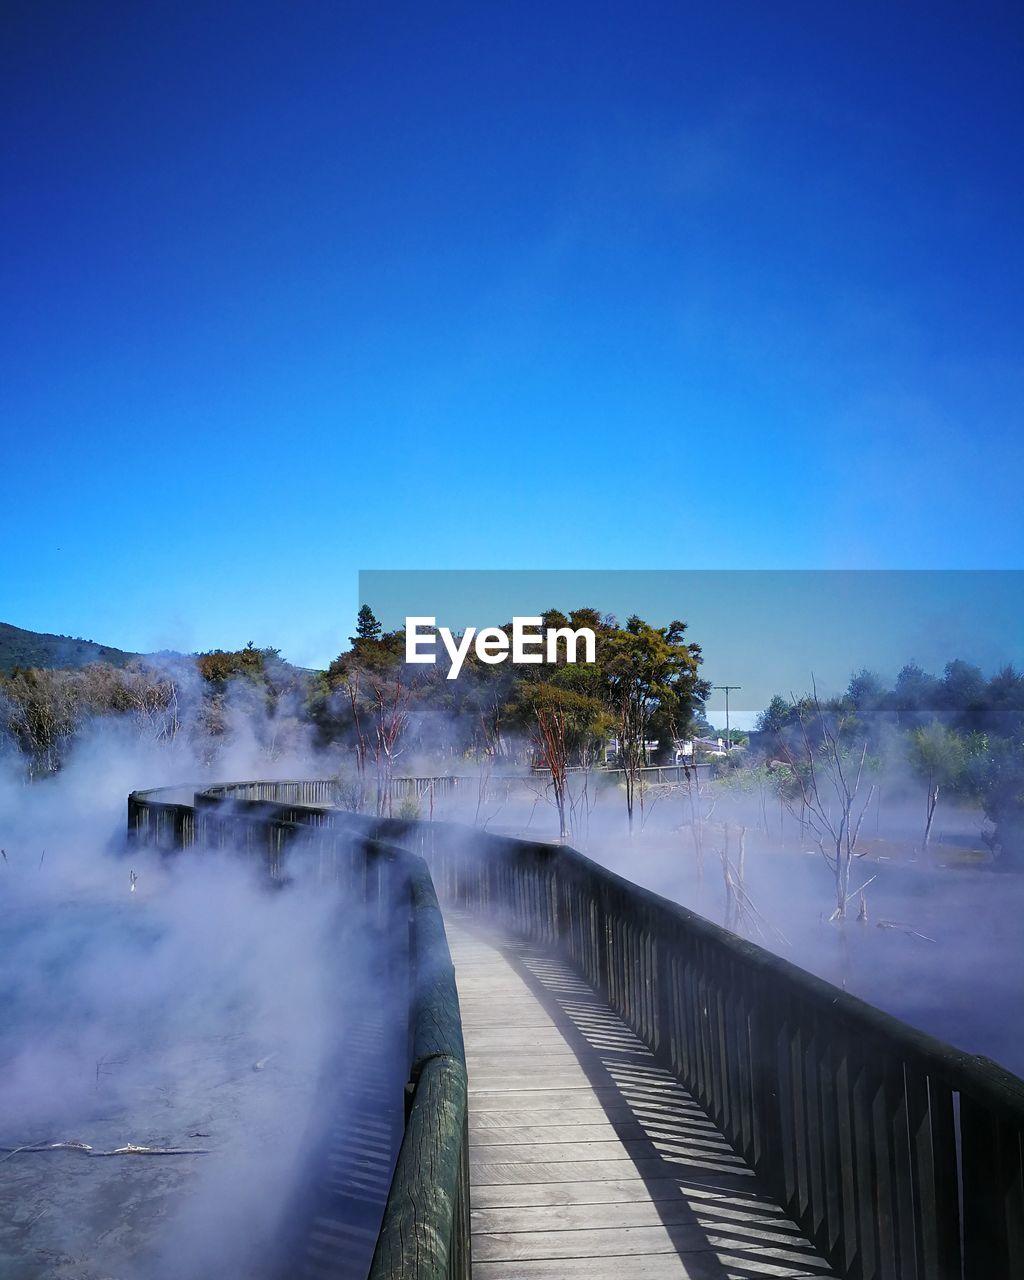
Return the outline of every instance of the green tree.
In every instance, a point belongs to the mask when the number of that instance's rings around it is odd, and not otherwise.
[[[927,848],[940,793],[944,789],[954,790],[964,775],[967,756],[966,747],[961,735],[936,721],[912,730],[908,738],[908,754],[914,771],[926,783],[926,815],[921,847],[922,852]]]
[[[983,729],[988,699],[987,683],[979,667],[957,658],[946,665],[939,691],[940,704],[954,724],[965,732]]]
[[[381,639],[382,627],[372,610],[367,604],[363,604],[358,611],[357,618],[356,636],[349,639],[353,645],[361,641],[369,640],[374,641]]]
[[[877,675],[865,667],[852,675],[844,698],[856,715],[863,720],[877,713],[884,704],[887,695],[883,682]]]
[[[262,682],[269,664],[280,658],[280,650],[268,647],[258,648],[250,640],[243,649],[235,651],[214,650],[196,655],[196,663],[200,674],[207,683],[222,685],[236,676],[244,676],[257,683]]]
[[[987,758],[987,775],[984,781],[984,808],[995,829],[990,840],[994,855],[996,868],[1002,870],[1019,870],[1024,868],[1024,741],[998,740]]]
[[[574,759],[588,761],[592,758],[591,745],[606,727],[605,709],[597,698],[545,682],[531,684],[524,695],[528,700],[533,722],[533,738],[544,766],[549,772],[554,800],[559,820],[559,839],[565,839],[576,822],[576,810],[569,783],[569,766]]]
[[[1011,665],[1007,665],[996,673],[988,683],[986,694],[987,706],[984,728],[985,732],[1006,738],[1020,740],[1024,735],[1024,676]]]
[[[940,707],[940,682],[926,672],[916,662],[910,662],[900,670],[894,687],[888,699],[889,706],[895,711],[897,724],[904,729],[920,725],[934,718]]]
[[[615,719],[619,748],[619,761],[624,773],[629,827],[632,833],[635,807],[646,757],[645,746],[655,713],[662,710],[676,737],[689,724],[695,704],[707,697],[708,683],[699,679],[700,646],[683,641],[687,625],[677,619],[664,628],[654,628],[635,615],[628,619],[625,627],[602,636],[598,652],[608,705]]]

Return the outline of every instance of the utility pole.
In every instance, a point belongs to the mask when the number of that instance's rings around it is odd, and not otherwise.
[[[712,686],[713,689],[720,690],[725,692],[726,713],[726,752],[728,753],[731,749],[731,743],[729,713],[729,695],[730,691],[740,690],[743,686],[725,686]]]

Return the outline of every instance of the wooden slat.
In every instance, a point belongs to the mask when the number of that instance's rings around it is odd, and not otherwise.
[[[694,1223],[659,1225],[636,1227],[604,1227],[576,1230],[517,1231],[502,1233],[473,1231],[473,1255],[476,1262],[522,1259],[551,1259],[640,1255],[695,1252],[707,1247],[707,1239],[702,1229]]]
[[[755,1250],[748,1253],[707,1250],[685,1254],[663,1253],[634,1257],[621,1256],[510,1260],[474,1263],[474,1280],[750,1280],[754,1277],[788,1280],[823,1275],[821,1271],[772,1262],[759,1257]]]
[[[458,981],[469,1079],[471,1202],[474,1273],[478,1280],[573,1280],[645,1280],[828,1275],[827,1267],[777,1205],[759,1191],[753,1175],[698,1104],[596,992],[543,949],[449,919],[448,933]],[[649,995],[635,976],[651,965],[642,931],[599,940],[598,959],[620,1001],[635,1009],[638,1027],[650,1021]],[[734,1110],[743,1124],[745,1102],[738,1075]]]
[[[562,1125],[558,1113],[543,1113],[553,1115],[552,1123],[535,1126],[525,1122],[531,1113],[519,1113],[519,1125],[471,1125],[474,1144],[478,1146],[543,1143],[573,1144],[621,1140],[625,1142],[644,1142],[659,1149],[670,1150],[683,1145],[703,1146],[710,1151],[720,1148],[722,1140],[711,1131],[689,1132],[676,1128],[661,1128],[655,1124],[646,1126],[636,1119],[628,1121]]]
[[[743,1205],[689,1203],[676,1196],[660,1204],[651,1199],[613,1203],[580,1203],[518,1207],[503,1207],[474,1210],[472,1216],[474,1230],[493,1233],[621,1227],[706,1223],[719,1226],[732,1225],[739,1232],[762,1231],[771,1238],[789,1243],[800,1238],[798,1229],[777,1211]]]
[[[553,1205],[593,1205],[626,1204],[643,1201],[661,1205],[680,1201],[680,1190],[684,1189],[687,1204],[700,1206],[709,1204],[729,1206],[755,1214],[774,1213],[784,1220],[784,1214],[769,1198],[758,1193],[756,1187],[726,1188],[717,1181],[705,1184],[678,1178],[642,1179],[635,1177],[615,1180],[483,1186],[474,1187],[473,1208],[531,1207]]]

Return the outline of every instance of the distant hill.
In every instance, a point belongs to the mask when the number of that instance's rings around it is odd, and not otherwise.
[[[101,661],[121,668],[138,655],[79,638],[28,631],[5,623],[0,623],[0,673],[9,674],[15,667],[60,668],[77,668]]]
[[[34,632],[0,622],[0,675],[10,675],[15,668],[74,669],[100,662],[123,668],[132,659],[147,659],[151,664],[183,659],[189,656],[172,650],[143,654],[125,651],[88,640],[68,636]],[[281,659],[283,668],[308,677],[318,673],[315,669],[297,667]]]

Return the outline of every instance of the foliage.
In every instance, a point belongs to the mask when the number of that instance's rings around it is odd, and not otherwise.
[[[791,722],[791,704],[779,695],[775,695],[771,700],[768,706],[759,714],[756,724],[756,732],[772,740],[780,739]]]
[[[210,683],[223,684],[237,676],[243,676],[259,684],[267,673],[270,664],[280,657],[280,651],[272,648],[258,648],[250,641],[242,650],[234,651],[215,650],[197,655],[196,664],[201,677]]]
[[[944,789],[956,789],[965,773],[968,756],[968,743],[961,734],[936,720],[911,730],[908,736],[908,753],[912,767],[926,784],[926,818],[921,848],[927,848],[940,793]]]
[[[699,645],[684,642],[686,624],[677,620],[662,628],[654,628],[635,615],[628,619],[625,628],[603,633],[598,652],[608,706],[615,717],[618,742],[618,762],[625,774],[628,821],[632,830],[640,771],[646,762],[646,744],[656,719],[662,720],[662,735],[675,740],[689,725],[695,703],[705,700],[710,688],[697,675],[702,656]]]
[[[568,785],[568,768],[573,759],[590,764],[593,760],[595,746],[607,732],[610,722],[602,703],[595,697],[550,683],[533,683],[524,692],[533,726],[533,737],[542,765],[548,770],[558,817],[560,839],[568,836],[576,815]]]
[[[688,729],[708,690],[697,674],[701,658],[699,647],[684,641],[685,624],[677,621],[659,630],[634,616],[620,629],[615,619],[587,606],[566,613],[552,608],[541,614],[544,628],[592,628],[597,638],[596,663],[567,663],[563,650],[554,664],[487,664],[470,651],[457,681],[445,680],[440,664],[405,667],[403,631],[383,633],[369,606],[363,606],[350,649],[335,658],[313,696],[311,710],[323,743],[343,743],[352,749],[362,776],[376,775],[378,800],[388,792],[384,778],[399,753],[423,752],[432,758],[470,756],[486,762],[527,752],[532,763],[548,771],[563,834],[569,831],[587,804],[586,781],[575,792],[568,779],[570,769],[590,770],[614,734],[619,742],[619,764],[626,763],[628,808],[631,816],[638,770],[627,762],[643,761],[644,740],[654,733],[671,752],[675,737]]]
[[[245,650],[172,658],[157,664],[136,658],[123,667],[97,662],[79,669],[28,669],[0,679],[0,744],[4,739],[18,750],[31,777],[59,771],[77,738],[95,718],[120,718],[140,739],[154,743],[171,743],[183,736],[200,759],[211,763],[243,722],[255,745],[273,759],[304,736],[308,678],[280,660],[276,650],[247,646]]]
[[[357,617],[356,637],[351,637],[351,643],[355,644],[358,640],[380,640],[382,633],[382,627],[369,605],[363,604],[359,609]]]
[[[995,825],[991,840],[997,868],[1009,870],[1024,870],[1024,742],[1017,740],[996,740],[992,748],[985,780],[984,801],[986,815]]]
[[[755,767],[760,760],[772,764],[806,755],[803,739],[808,736],[816,753],[827,749],[822,717],[833,726],[839,748],[848,755],[864,746],[868,765],[873,756],[897,765],[902,759],[925,792],[922,845],[927,846],[937,808],[943,796],[981,804],[995,828],[990,840],[1000,866],[1024,859],[1024,675],[1008,665],[988,678],[973,664],[955,658],[937,678],[913,662],[904,665],[890,689],[880,678],[864,669],[854,674],[843,696],[820,701],[821,718],[815,714],[814,699],[788,699],[776,694],[759,717],[751,743]]]

